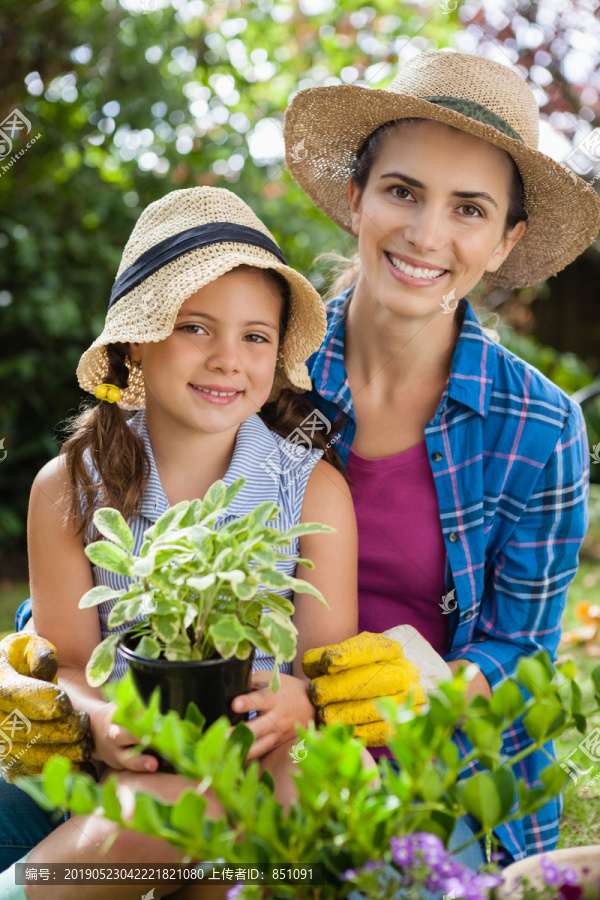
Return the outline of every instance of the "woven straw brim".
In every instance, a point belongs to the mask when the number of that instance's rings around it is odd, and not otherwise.
[[[600,197],[584,180],[549,157],[502,133],[493,127],[469,118],[458,112],[408,94],[350,85],[307,88],[296,95],[286,111],[284,131],[287,167],[300,186],[324,213],[352,235],[348,193],[348,181],[353,161],[366,138],[387,121],[414,116],[441,122],[487,141],[507,151],[513,158],[522,176],[528,218],[526,231],[497,271],[481,276],[484,281],[503,287],[513,288],[536,284],[559,272],[582,253],[594,240],[600,230]],[[299,143],[303,150],[294,152]]]
[[[161,268],[113,305],[107,315],[104,330],[80,359],[76,374],[81,388],[93,394],[97,385],[108,380],[107,344],[115,342],[156,342],[166,339],[172,332],[180,308],[186,299],[198,290],[241,264],[277,270],[286,278],[290,289],[290,304],[287,327],[282,343],[283,367],[277,366],[272,390],[267,402],[274,401],[284,387],[299,391],[311,390],[311,380],[305,362],[321,345],[326,333],[327,322],[325,308],[318,293],[304,276],[279,261],[275,256],[259,247],[240,243],[224,242],[193,250]],[[129,387],[123,391],[118,405],[125,409],[138,409],[145,406],[144,385],[140,367],[133,364],[130,368]]]

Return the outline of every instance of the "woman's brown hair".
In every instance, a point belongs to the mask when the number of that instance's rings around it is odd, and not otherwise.
[[[102,505],[117,508],[126,520],[130,521],[140,509],[145,488],[150,475],[150,463],[143,440],[127,423],[135,413],[121,409],[117,404],[101,401],[98,405],[86,408],[66,422],[67,439],[61,449],[68,477],[68,516],[79,525],[77,534],[88,531],[94,540],[99,536],[92,527],[93,512]],[[315,409],[306,396],[291,389],[283,389],[275,401],[264,403],[259,416],[269,428],[284,438],[290,435]],[[123,389],[128,385],[129,370],[126,364],[128,345],[124,343],[107,344],[108,367],[104,381]],[[285,277],[274,269],[261,270],[277,287],[283,298],[279,327],[281,347],[287,325],[290,301],[289,285]],[[334,447],[328,447],[326,436],[317,432],[311,438],[313,447],[324,450],[323,458],[343,473],[344,467]],[[98,481],[83,460],[87,450],[98,476]],[[251,268],[241,264],[240,269]],[[85,502],[82,510],[81,497]]]
[[[426,121],[417,117],[407,117],[386,122],[370,134],[364,142],[351,166],[351,177],[357,189],[362,192],[367,183],[371,169],[380,152],[382,143],[388,133],[400,127]],[[335,253],[324,253],[317,256],[315,262],[322,260],[329,263],[333,281],[324,297],[325,301],[337,296],[355,283],[360,271],[360,256],[357,251],[349,259]],[[509,202],[504,231],[505,237],[519,221],[527,221],[528,215],[525,207],[524,188],[521,176],[517,166],[511,156],[507,153],[511,166],[511,179],[509,189]],[[455,332],[461,332],[467,305],[462,298],[454,315]],[[349,297],[344,308],[345,312],[350,301]]]

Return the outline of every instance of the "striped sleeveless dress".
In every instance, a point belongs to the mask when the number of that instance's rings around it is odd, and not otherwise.
[[[281,509],[276,519],[267,520],[266,525],[284,531],[299,523],[304,493],[309,476],[324,451],[313,447],[301,456],[290,455],[290,443],[267,427],[257,414],[253,414],[239,425],[232,461],[223,479],[227,486],[242,476],[247,481],[230,505],[227,514],[217,520],[216,525],[224,524],[251,511],[263,501],[272,501]],[[134,554],[138,555],[141,549],[144,534],[170,506],[161,484],[155,464],[145,418],[145,410],[141,409],[128,421],[128,425],[136,430],[143,439],[150,463],[150,476],[143,496],[140,512],[129,524],[134,536]],[[287,557],[276,562],[276,569],[288,575],[294,576],[299,555],[299,538],[293,538],[289,547],[282,547],[279,551]],[[129,579],[92,564],[94,586],[103,585],[118,589],[129,587]],[[135,621],[143,621],[143,616],[112,629],[108,627],[108,616],[116,600],[111,600],[97,606],[103,640],[110,634],[123,632]],[[274,657],[256,649],[253,670],[271,670],[274,665]],[[108,681],[119,680],[125,673],[128,665],[117,656],[117,663]],[[270,589],[293,601],[292,589]],[[88,449],[83,456],[88,467],[95,472]],[[291,662],[280,665],[280,672],[291,674]],[[85,544],[89,543],[90,536],[87,530],[84,535]],[[85,511],[85,499],[81,496],[82,507]]]

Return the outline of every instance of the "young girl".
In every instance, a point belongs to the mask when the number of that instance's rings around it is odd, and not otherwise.
[[[216,479],[230,483],[243,475],[247,482],[229,508],[227,519],[244,514],[266,499],[275,501],[282,511],[272,525],[284,530],[300,522],[316,521],[333,526],[336,532],[298,538],[278,567],[293,575],[299,555],[314,560],[314,571],[299,565],[297,574],[322,591],[330,611],[309,594],[293,596],[298,633],[298,654],[281,676],[281,689],[274,695],[266,688],[274,660],[258,652],[253,669],[253,692],[241,701],[258,715],[248,723],[256,738],[249,755],[275,774],[277,798],[287,804],[294,793],[289,750],[296,741],[295,723],[306,725],[314,715],[300,661],[306,649],[350,638],[357,631],[357,534],[351,496],[333,451],[326,448],[325,421],[298,392],[311,387],[304,360],[321,345],[327,321],[320,297],[307,280],[287,266],[273,237],[245,203],[227,190],[202,187],[172,192],[143,211],[126,246],[102,334],[83,355],[76,372],[82,388],[104,399],[78,416],[61,454],[38,473],[31,495],[29,529],[32,602],[37,632],[58,647],[59,683],[67,689],[75,707],[89,712],[97,759],[105,777],[120,769],[120,793],[126,803],[137,788],[173,801],[191,783],[184,778],[157,772],[156,758],[131,753],[136,738],[112,722],[114,707],[86,683],[84,668],[94,648],[109,632],[107,621],[112,602],[85,611],[78,608],[79,598],[95,584],[126,586],[127,580],[90,564],[83,548],[96,537],[91,516],[98,506],[118,507],[132,527],[138,554],[144,532],[170,505],[201,497]],[[163,842],[124,831],[105,854],[101,848],[104,838],[115,830],[113,824],[94,816],[70,818],[30,852],[29,862],[107,863],[141,861],[172,862],[182,856]],[[81,888],[43,884],[14,896],[79,898]],[[292,455],[286,437],[299,427],[310,447],[302,458]],[[140,887],[95,887],[93,896],[139,897]],[[220,815],[216,799],[207,808],[208,815]],[[158,888],[160,897],[176,889]]]

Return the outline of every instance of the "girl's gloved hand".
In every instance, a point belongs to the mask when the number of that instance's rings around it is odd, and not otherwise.
[[[369,747],[385,746],[392,732],[391,726],[383,720],[375,705],[375,700],[387,696],[401,703],[412,690],[416,704],[426,704],[425,690],[432,690],[440,681],[453,679],[450,668],[431,646],[411,625],[401,625],[382,634],[364,632],[346,641],[308,651],[303,658],[303,671],[311,680],[308,694],[317,709],[319,723],[339,722],[355,725],[355,736],[363,738]]]
[[[253,671],[252,676],[252,689],[250,693],[240,695],[231,702],[233,712],[249,712],[256,709],[258,716],[244,723],[255,733],[255,740],[248,753],[248,760],[259,758],[279,744],[297,737],[295,726],[297,722],[306,728],[310,720],[315,721],[315,709],[309,698],[307,690],[308,684],[299,678],[288,674],[280,674],[281,687],[275,692],[271,692],[268,687],[272,671]]]
[[[83,771],[90,771],[87,765],[92,749],[89,715],[85,712],[74,712],[69,696],[56,684],[58,664],[56,649],[51,643],[32,632],[22,631],[7,636],[0,641],[0,755],[3,777],[11,783],[16,776],[38,774],[51,756],[60,754],[75,762]]]

